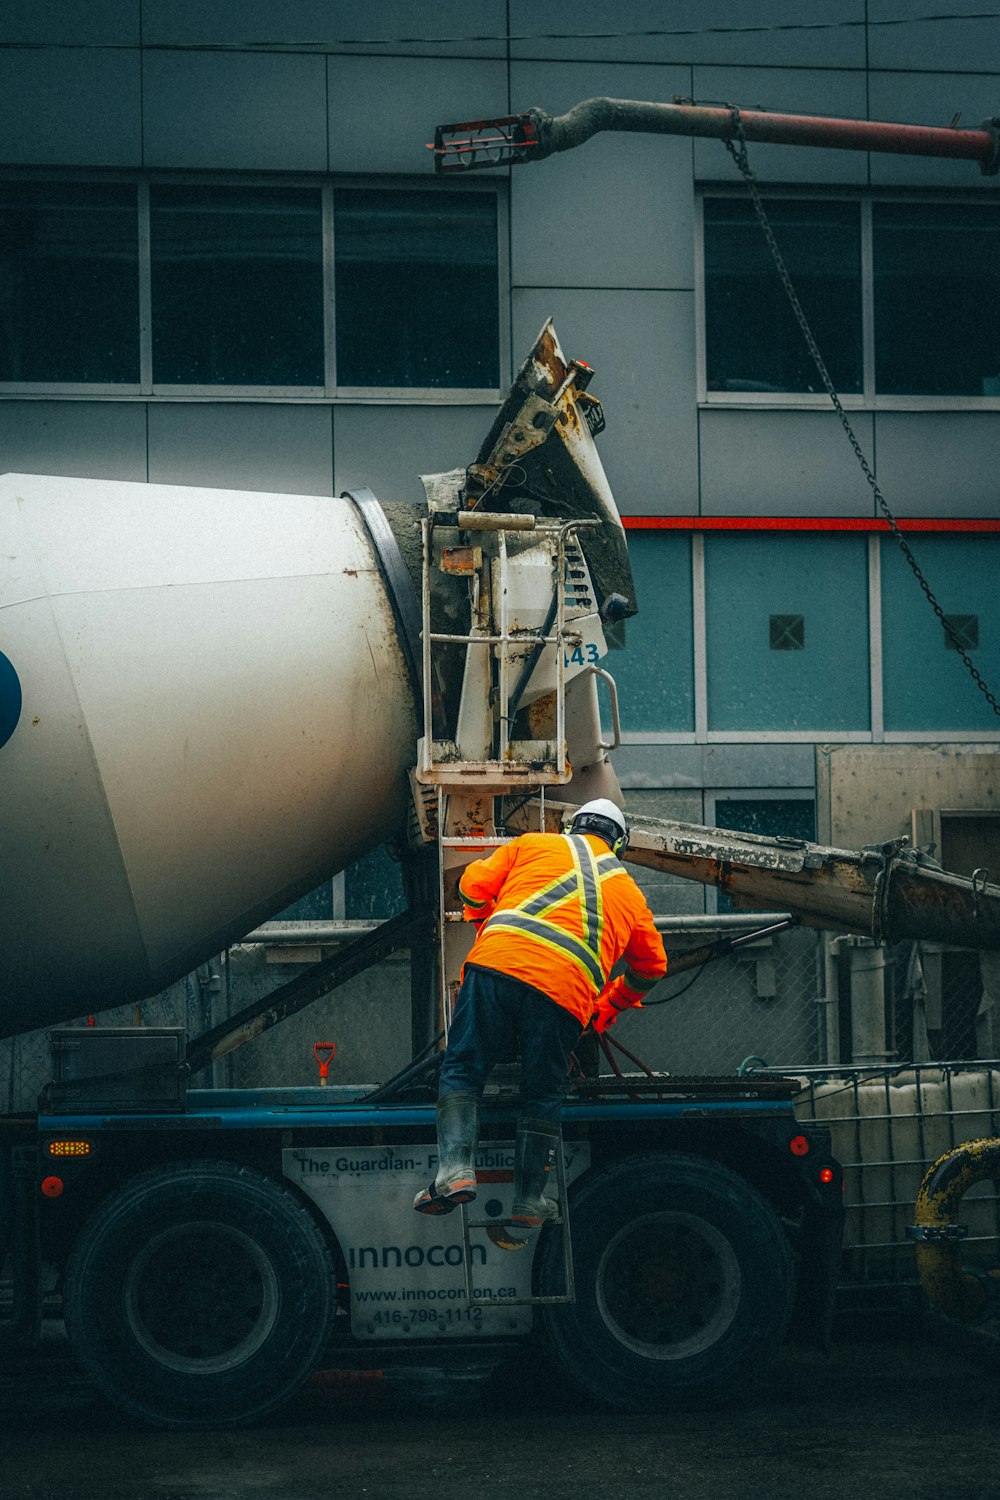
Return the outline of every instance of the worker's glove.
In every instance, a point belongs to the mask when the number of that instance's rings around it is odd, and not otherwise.
[[[615,1023],[621,1010],[608,999],[602,997],[597,1003],[591,1018],[591,1024],[594,1031],[599,1034],[603,1033],[607,1027]]]

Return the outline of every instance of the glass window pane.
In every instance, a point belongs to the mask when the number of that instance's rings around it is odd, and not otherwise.
[[[154,186],[151,190],[151,232],[154,384],[324,385],[321,191],[317,189],[203,186]]]
[[[887,731],[987,730],[1000,731],[1000,723],[955,650],[950,648],[945,633],[894,539],[882,540],[882,583],[884,714]],[[996,607],[996,582],[1000,569],[1000,535],[950,536],[923,534],[906,540],[946,616],[977,616],[979,645],[966,652],[995,696],[1000,697],[1000,627]]]
[[[341,189],[335,192],[335,228],[337,381],[339,386],[493,388],[499,385],[497,202],[495,194]]]
[[[877,389],[883,393],[969,395],[1000,395],[1000,304],[996,295],[1000,271],[1000,208],[990,204],[876,203],[873,207],[874,304]]]
[[[864,537],[743,534],[706,537],[706,607],[709,729],[714,731],[865,730],[870,727],[870,708],[866,545]],[[802,616],[802,649],[778,650],[771,645],[771,615]]]
[[[750,201],[707,197],[704,206],[705,311],[707,384],[709,391],[811,392],[823,389]],[[861,390],[862,357],[859,205],[855,203],[766,199],[765,207],[789,273],[835,386],[843,393]]]
[[[689,536],[673,531],[629,531],[629,554],[635,582],[639,614],[625,623],[625,650],[614,654],[602,664],[611,671],[618,687],[623,732],[692,732],[694,728],[693,645],[692,618],[691,547]],[[605,694],[599,689],[603,706]]]
[[[131,185],[0,182],[0,381],[136,383],[139,378],[138,246],[137,190]]]

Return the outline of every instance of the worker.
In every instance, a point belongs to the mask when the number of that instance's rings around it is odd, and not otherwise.
[[[666,971],[666,955],[644,896],[618,858],[628,842],[623,811],[606,798],[581,805],[566,834],[524,834],[467,866],[458,884],[466,918],[479,929],[466,962],[440,1076],[437,1110],[438,1164],[435,1179],[415,1197],[414,1209],[427,1214],[444,1214],[476,1197],[475,1158],[479,1125],[479,1101],[488,1073],[497,1062],[513,1060],[520,1042],[522,1113],[517,1127],[511,1236],[493,1241],[508,1249],[521,1249],[532,1231],[558,1216],[558,1204],[543,1196],[546,1175],[560,1139],[560,1109],[569,1055],[588,1023],[601,1033],[625,1007],[635,1006]],[[624,972],[609,977],[621,958]]]

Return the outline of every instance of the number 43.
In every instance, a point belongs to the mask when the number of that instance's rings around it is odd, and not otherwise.
[[[596,665],[600,658],[600,654],[596,645],[591,642],[584,645],[577,645],[572,652],[564,655],[564,667],[572,664],[581,665]]]

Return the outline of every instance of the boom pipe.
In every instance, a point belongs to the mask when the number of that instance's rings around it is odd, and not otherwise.
[[[1000,950],[1000,886],[987,883],[987,871],[978,871],[970,878],[948,872],[900,839],[852,852],[794,839],[756,835],[646,817],[630,826],[628,844],[621,857],[627,862],[722,889],[744,907],[763,906],[794,915],[803,925],[871,937],[882,943],[921,938],[976,949]],[[572,817],[574,806],[545,799],[546,827],[555,831]]]
[[[526,163],[577,147],[598,133],[610,131],[704,137],[731,140],[738,134],[736,118],[747,141],[977,161],[984,175],[995,175],[1000,169],[1000,120],[994,116],[977,128],[938,127],[832,117],[801,115],[678,102],[664,103],[596,97],[581,102],[557,118],[536,107],[521,115],[437,127],[433,146],[436,170],[442,173]]]

